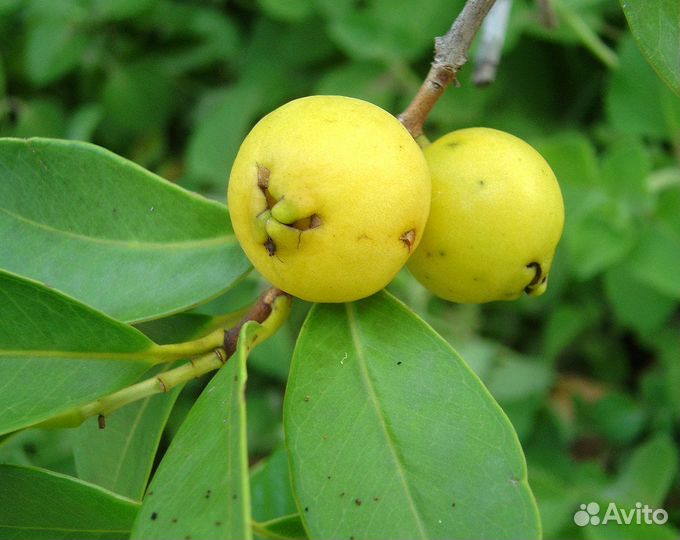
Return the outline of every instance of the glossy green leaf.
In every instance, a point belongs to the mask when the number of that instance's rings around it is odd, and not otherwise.
[[[645,0],[620,0],[625,15],[634,37],[645,58],[658,74],[676,95],[680,95],[680,73],[678,67],[678,60],[680,53],[680,6],[676,0],[656,0],[652,2]]]
[[[245,388],[247,378],[246,359],[251,340],[259,326],[255,323],[248,323],[241,332],[237,352],[215,375],[194,405],[178,431],[151,482],[133,530],[132,538],[145,540],[189,537],[195,540],[221,538],[252,539],[246,432]]]
[[[135,500],[141,500],[147,484],[164,427],[174,404],[184,385],[180,385],[167,394],[153,396],[130,404],[107,416],[105,429],[99,429],[98,419],[93,417],[85,421],[75,432],[74,451],[77,473],[79,478]]]
[[[0,270],[0,434],[27,426],[132,383],[151,365],[144,353],[155,345],[139,332],[36,282]]]
[[[0,538],[10,538],[14,540],[51,540],[55,539],[72,540],[99,540],[127,539],[139,505],[130,500],[67,476],[40,469],[0,464]]]
[[[298,514],[293,514],[254,525],[255,533],[255,538],[286,540],[304,540],[308,538],[301,519]]]
[[[384,292],[364,300],[346,305],[318,304],[309,313],[295,350],[284,408],[284,422],[294,489],[301,515],[312,538],[536,538],[541,534],[536,507],[526,479],[526,468],[519,442],[506,416],[470,369],[442,338],[398,301]]]
[[[248,270],[249,266],[234,237],[225,207],[188,192],[101,148],[85,143],[38,139],[32,140],[3,139],[0,143],[0,236],[4,241],[0,253],[0,267],[45,282],[118,319],[132,321],[153,318],[186,308],[215,296],[229,287]]]
[[[18,431],[10,434],[0,441],[0,463],[48,468],[53,471],[67,472],[63,469],[71,469],[70,473],[75,473],[75,465],[73,461],[73,449],[72,434],[69,430],[41,429],[33,428]]]
[[[276,450],[264,462],[259,464],[252,470],[250,482],[251,488],[252,515],[255,520],[262,521],[270,520],[293,513],[297,511],[290,485],[290,477],[288,467],[288,457],[285,448],[281,446]]]

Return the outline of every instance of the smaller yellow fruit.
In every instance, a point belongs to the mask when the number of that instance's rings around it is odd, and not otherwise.
[[[517,137],[497,130],[485,128],[471,128],[448,133],[423,150],[432,175],[432,200],[429,220],[419,247],[408,262],[409,269],[420,282],[437,296],[460,303],[477,303],[516,299],[523,292],[536,296],[545,293],[548,275],[564,225],[564,207],[559,185],[549,165],[535,149]]]

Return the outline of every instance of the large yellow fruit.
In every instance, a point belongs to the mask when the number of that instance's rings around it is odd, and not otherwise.
[[[417,245],[424,230],[429,210],[431,186],[429,171],[421,150],[399,121],[381,108],[360,100],[336,96],[312,96],[289,102],[263,118],[246,137],[233,164],[228,189],[228,204],[236,236],[255,268],[272,284],[297,297],[314,302],[348,302],[368,296],[384,287],[398,272]]]
[[[469,128],[449,133],[423,150],[432,175],[432,204],[428,224],[419,247],[409,260],[408,267],[415,277],[438,297],[461,303],[481,303],[490,301],[515,299],[523,292],[538,296],[546,290],[548,275],[564,225],[564,206],[559,186],[552,170],[539,153],[521,139],[507,133],[487,128]]]

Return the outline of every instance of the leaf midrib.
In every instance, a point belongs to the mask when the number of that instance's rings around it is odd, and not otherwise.
[[[157,353],[153,347],[142,351],[125,353],[121,352],[99,352],[77,351],[27,350],[0,350],[0,361],[4,357],[15,358],[19,357],[67,359],[72,359],[76,360],[83,359],[90,359],[97,360],[101,359],[108,360],[119,360],[142,361],[152,363],[152,359]]]
[[[197,247],[208,247],[220,245],[228,245],[236,242],[235,235],[226,235],[209,238],[167,242],[127,240],[112,239],[108,238],[89,236],[82,234],[53,227],[44,223],[38,222],[15,213],[5,208],[0,208],[0,210],[16,220],[23,222],[31,226],[56,234],[79,240],[84,242],[124,247],[134,249],[148,248],[151,249],[189,249]]]
[[[353,304],[345,304],[352,341],[356,353],[362,381],[373,406],[388,448],[396,467],[400,481],[407,499],[409,508],[414,517],[422,538],[427,538],[427,533],[418,511],[406,478],[403,465],[398,454],[388,431],[386,420],[378,399],[371,379],[368,370],[362,347],[359,339]]]

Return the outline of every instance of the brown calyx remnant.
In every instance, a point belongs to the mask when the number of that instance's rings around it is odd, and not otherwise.
[[[537,262],[531,262],[525,266],[530,269],[533,268],[535,272],[534,276],[527,286],[524,288],[524,292],[528,294],[532,292],[533,288],[540,283],[544,283],[548,276],[543,276],[542,266]]]
[[[412,249],[415,242],[416,236],[415,229],[410,229],[401,235],[399,239],[404,243],[410,253]]]
[[[257,163],[257,185],[264,195],[266,199],[266,207],[265,211],[271,211],[278,201],[270,192],[269,187],[269,183],[271,170]],[[297,220],[292,223],[284,223],[282,224],[302,232],[319,227],[323,223],[321,217],[315,213],[307,217]],[[270,257],[275,256],[277,251],[277,246],[272,238],[269,236],[263,244]],[[298,239],[298,247],[300,241]]]

